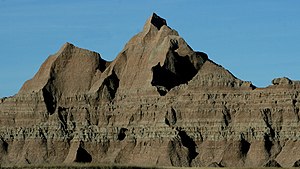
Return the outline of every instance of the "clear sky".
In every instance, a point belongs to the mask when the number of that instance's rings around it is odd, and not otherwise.
[[[105,60],[113,60],[130,38],[141,30],[147,18],[154,12],[166,19],[169,26],[178,31],[181,35],[194,50],[202,51],[208,54],[209,58],[231,71],[234,75],[243,80],[252,81],[257,87],[270,86],[272,78],[285,76],[295,80],[300,78],[300,0],[183,0],[158,0],[154,1],[144,0],[133,0],[129,1],[121,0],[0,0],[0,97],[8,96],[16,94],[24,82],[33,77],[43,62],[50,54],[54,54],[65,42],[69,42],[79,47],[98,52]]]

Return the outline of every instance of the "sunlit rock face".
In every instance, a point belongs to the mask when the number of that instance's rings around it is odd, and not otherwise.
[[[79,48],[67,42],[56,54],[49,56],[34,77],[26,82],[18,93],[12,97],[0,99],[0,163],[4,165],[25,164],[42,164],[46,163],[55,164],[79,162],[86,163],[114,163],[127,165],[154,166],[187,166],[236,167],[278,166],[286,167],[299,166],[300,156],[300,118],[299,113],[300,101],[299,97],[300,83],[284,77],[274,79],[271,85],[265,88],[257,88],[249,82],[238,79],[227,70],[210,60],[206,54],[202,52],[194,51],[175,30],[167,26],[166,20],[153,13],[146,22],[143,31],[131,38],[113,62],[104,61],[98,53]]]

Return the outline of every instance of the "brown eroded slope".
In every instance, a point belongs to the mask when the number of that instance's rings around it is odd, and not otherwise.
[[[166,21],[153,13],[141,32],[133,37],[119,54],[114,61],[108,62],[102,59],[99,54],[77,47],[67,42],[57,53],[49,57],[43,64],[35,76],[24,84],[19,93],[12,97],[0,99],[0,161],[2,165],[21,164],[40,164],[47,163],[54,164],[80,162],[105,163],[114,163],[130,165],[185,166],[223,166],[234,167],[280,166],[289,167],[299,164],[300,157],[299,144],[299,97],[300,83],[286,78],[278,78],[273,80],[273,84],[265,88],[257,88],[250,83],[237,78],[221,66],[210,60],[206,54],[194,51],[176,31],[167,26]]]

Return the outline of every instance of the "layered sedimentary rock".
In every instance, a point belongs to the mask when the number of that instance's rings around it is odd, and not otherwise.
[[[167,22],[154,13],[147,21],[142,31],[130,40],[114,61],[110,62],[103,60],[98,53],[79,48],[69,43],[65,44],[58,52],[47,59],[34,77],[26,82],[18,93],[11,97],[0,99],[0,161],[2,165],[17,164],[42,164],[47,163],[54,164],[80,162],[103,163],[114,163],[130,165],[185,166],[241,166],[281,166],[286,167],[299,166],[300,154],[300,116],[299,112],[300,102],[299,95],[300,83],[286,78],[278,78],[273,80],[271,85],[265,88],[257,88],[249,82],[238,79],[227,70],[210,60],[205,53],[194,51],[176,31],[167,26]]]

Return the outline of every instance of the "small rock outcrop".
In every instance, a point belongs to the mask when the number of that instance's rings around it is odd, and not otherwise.
[[[291,80],[285,77],[274,79],[271,85],[265,88],[257,88],[250,82],[239,79],[227,70],[214,62],[204,52],[194,51],[176,31],[168,26],[166,20],[153,13],[145,24],[142,31],[130,39],[124,48],[112,62],[104,61],[98,53],[79,48],[67,42],[56,54],[49,56],[32,79],[26,81],[18,93],[12,97],[0,99],[0,165],[6,165],[79,163],[99,163],[141,166],[241,167],[286,167],[299,166],[300,148],[300,82]]]
[[[290,78],[284,77],[282,78],[276,78],[272,80],[272,84],[275,85],[292,85],[293,84],[292,80],[288,79]]]

